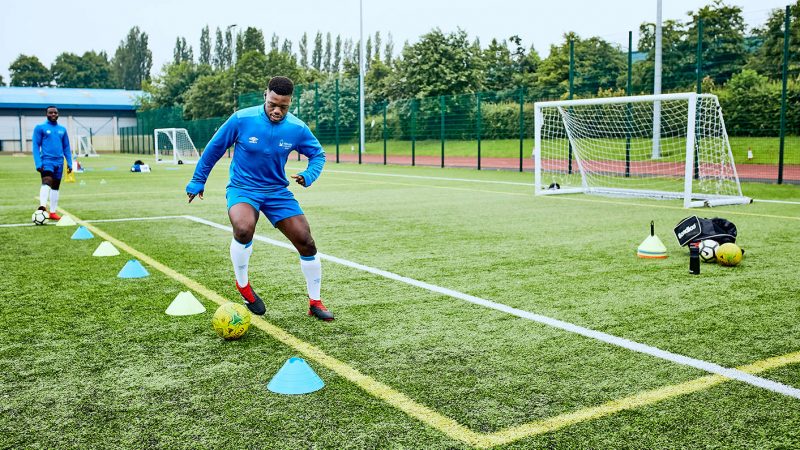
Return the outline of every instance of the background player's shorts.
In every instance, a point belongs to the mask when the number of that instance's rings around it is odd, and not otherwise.
[[[57,164],[47,162],[43,162],[42,167],[41,176],[43,177],[50,176],[57,180],[61,180],[63,175],[63,163]]]
[[[273,226],[281,220],[290,217],[305,214],[289,189],[285,188],[267,193],[250,191],[233,187],[226,188],[227,209],[238,203],[248,203],[256,209],[264,213]]]

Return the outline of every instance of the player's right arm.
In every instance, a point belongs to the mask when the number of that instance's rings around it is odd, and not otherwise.
[[[186,192],[190,203],[197,196],[203,199],[204,185],[213,167],[224,154],[229,147],[234,144],[238,135],[238,118],[235,112],[217,131],[206,146],[196,166],[192,179],[187,185]]]
[[[41,172],[42,163],[40,151],[41,141],[41,128],[38,124],[34,129],[32,137],[32,151],[36,170]]]

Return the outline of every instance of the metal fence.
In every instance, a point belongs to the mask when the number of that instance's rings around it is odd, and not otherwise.
[[[306,122],[327,150],[329,161],[378,164],[395,164],[486,169],[532,170],[533,124],[533,102],[546,99],[652,93],[652,79],[633,78],[634,71],[642,69],[632,48],[620,49],[623,63],[609,77],[581,61],[590,57],[574,49],[570,42],[566,79],[552,86],[539,89],[517,87],[501,91],[383,101],[373,99],[368,91],[365,101],[365,146],[361,149],[359,141],[359,97],[358,80],[334,76],[316,83],[296,86],[291,112]],[[664,92],[711,92],[719,95],[734,157],[741,178],[747,180],[800,183],[800,68],[796,63],[800,58],[789,50],[790,29],[788,19],[781,36],[774,37],[783,41],[783,69],[779,79],[772,78],[762,88],[738,91],[728,77],[726,86],[715,85],[710,73],[719,74],[719,67],[707,63],[704,56],[713,50],[714,41],[703,35],[702,20],[697,28],[697,51],[674,63],[672,77],[663,80]],[[155,128],[172,127],[186,128],[197,146],[202,149],[226,117],[186,121],[179,107],[140,112],[136,126],[120,130],[122,152],[153,153],[152,135]],[[238,99],[239,108],[263,104],[263,92],[241,94]],[[714,64],[723,66],[737,61],[716,58]],[[742,65],[732,68],[731,74],[741,72]],[[738,82],[746,87],[752,80]]]

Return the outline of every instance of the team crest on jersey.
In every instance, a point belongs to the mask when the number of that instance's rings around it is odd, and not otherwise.
[[[293,144],[289,142],[287,142],[281,139],[280,143],[279,141],[279,146],[284,149],[286,150],[290,150],[293,146]]]
[[[46,130],[46,134],[51,134],[51,131],[50,130]]]
[[[249,143],[255,144],[258,143],[258,138],[254,136],[253,136],[248,139]]]

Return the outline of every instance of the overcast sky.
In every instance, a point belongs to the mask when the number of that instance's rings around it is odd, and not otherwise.
[[[268,42],[273,33],[293,41],[295,53],[300,36],[305,32],[309,33],[310,51],[316,31],[357,39],[359,35],[359,0],[322,1],[314,0],[279,2],[260,0],[157,0],[110,1],[106,0],[75,0],[59,2],[16,1],[12,6],[6,5],[0,15],[0,73],[7,85],[10,80],[8,67],[20,54],[35,55],[49,68],[57,55],[65,51],[80,54],[88,50],[105,51],[111,57],[132,26],[137,26],[149,36],[149,46],[153,54],[153,75],[159,73],[162,66],[170,61],[177,35],[185,37],[197,56],[201,29],[208,24],[213,39],[215,29],[237,24],[241,30],[250,25],[262,30]],[[627,47],[627,31],[633,31],[635,43],[639,23],[655,21],[657,0],[405,0],[399,1],[363,0],[364,36],[380,31],[385,45],[388,32],[392,34],[396,52],[400,51],[405,40],[413,44],[423,34],[438,26],[444,32],[454,31],[459,27],[467,32],[471,40],[478,36],[484,46],[493,38],[506,38],[515,34],[521,36],[526,47],[533,45],[543,58],[547,56],[551,44],[558,43],[565,32],[574,31],[582,37],[598,36]],[[727,0],[726,4],[741,6],[748,28],[763,24],[770,10],[785,7],[790,0]],[[686,20],[688,11],[695,11],[712,0],[663,0],[663,19]]]

